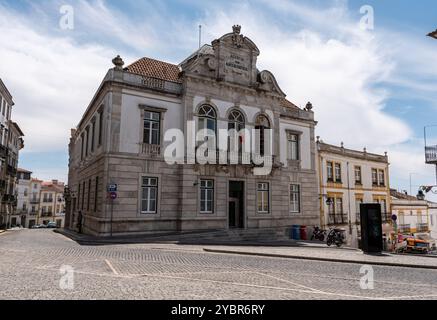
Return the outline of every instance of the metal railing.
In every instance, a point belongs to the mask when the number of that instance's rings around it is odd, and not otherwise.
[[[411,225],[409,224],[401,224],[398,226],[398,230],[403,234],[407,233],[411,233]]]
[[[427,223],[417,223],[416,226],[416,232],[425,232],[429,231],[429,227]]]
[[[148,144],[144,143],[142,145],[142,153],[148,156],[160,156],[161,154],[161,145]]]
[[[341,214],[329,214],[328,217],[328,224],[332,225],[339,224],[347,224],[348,222],[348,218],[347,214],[343,213]]]

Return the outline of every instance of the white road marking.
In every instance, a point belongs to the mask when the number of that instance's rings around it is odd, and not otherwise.
[[[119,275],[119,274],[116,270],[112,265],[108,259],[106,259],[104,260],[109,267],[113,272],[114,274]]]

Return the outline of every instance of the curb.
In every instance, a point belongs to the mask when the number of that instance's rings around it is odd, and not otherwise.
[[[283,258],[303,260],[321,261],[325,261],[343,263],[363,264],[370,265],[386,266],[397,267],[414,268],[427,269],[432,269],[437,270],[437,266],[425,265],[405,264],[390,262],[361,261],[357,260],[344,259],[326,258],[318,257],[302,256],[294,255],[276,254],[262,253],[239,251],[234,251],[217,249],[213,249],[203,248],[203,251],[211,253],[215,253],[232,254],[238,255],[259,256],[264,257]]]

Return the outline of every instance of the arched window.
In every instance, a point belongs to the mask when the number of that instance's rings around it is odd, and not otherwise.
[[[233,152],[237,151],[238,155],[238,161],[241,161],[241,154],[243,150],[243,139],[244,135],[240,135],[240,131],[245,128],[245,119],[242,113],[238,110],[233,110],[229,113],[228,120],[228,126],[229,134],[228,143],[229,151],[231,151],[231,158],[234,160],[235,154],[232,153]]]
[[[228,118],[228,128],[229,130],[234,129],[237,131],[241,131],[240,130],[245,128],[245,120],[243,115],[240,111],[236,110],[232,110],[229,115]]]
[[[206,129],[212,130],[212,131],[216,132],[216,113],[213,107],[212,107],[208,105],[204,105],[199,108],[198,117],[198,125],[199,130]]]
[[[264,156],[265,148],[265,131],[266,129],[270,129],[270,123],[267,117],[266,116],[261,114],[257,118],[255,123],[256,135],[256,146],[257,144],[256,152],[260,154],[262,156]]]

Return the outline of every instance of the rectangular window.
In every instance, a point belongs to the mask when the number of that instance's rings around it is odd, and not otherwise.
[[[377,186],[378,184],[378,173],[377,169],[372,169],[372,185]]]
[[[355,166],[354,170],[355,174],[355,184],[360,185],[362,184],[362,178],[361,167],[359,166]]]
[[[95,140],[95,121],[92,122],[92,127],[91,142],[91,152],[95,151],[94,150]]]
[[[88,184],[88,191],[87,206],[87,211],[90,211],[90,207],[91,191],[91,179],[89,179]]]
[[[337,195],[335,196],[329,197],[329,200],[330,204],[328,207],[328,223],[331,224],[343,224],[347,223],[347,219],[343,211],[343,199],[341,195]]]
[[[290,187],[290,211],[293,213],[299,213],[300,211],[300,185],[294,184],[293,183]]]
[[[81,185],[79,182],[78,186],[77,201],[78,210],[80,208],[80,204],[81,190]]]
[[[299,160],[299,135],[297,134],[288,134],[288,159],[293,160]]]
[[[378,170],[378,182],[379,186],[385,186],[385,174],[384,170]]]
[[[102,143],[102,139],[103,125],[103,111],[99,113],[99,132],[98,141],[99,147]]]
[[[95,184],[94,202],[94,212],[97,212],[98,198],[98,191],[99,177],[96,177]]]
[[[84,210],[84,206],[85,192],[86,182],[84,181],[82,185],[82,200],[81,209]]]
[[[269,183],[257,183],[257,211],[260,213],[269,213]]]
[[[160,144],[160,117],[161,117],[160,113],[154,112],[150,112],[146,111],[145,113],[144,122],[144,133],[143,142],[147,144],[158,145]]]
[[[337,182],[341,182],[342,178],[341,180],[341,164],[339,163],[335,163],[335,181]]]
[[[334,181],[333,174],[333,163],[328,161],[327,164],[327,178],[328,182],[332,182]]]
[[[141,213],[146,214],[157,214],[157,205],[158,183],[158,178],[148,177],[142,177],[142,184],[141,207]]]
[[[355,201],[356,218],[356,220],[359,224],[361,220],[360,217],[360,206],[363,202],[363,198],[356,198]]]
[[[214,211],[214,180],[201,180],[200,183],[200,212],[203,213],[213,213]]]
[[[84,156],[84,152],[85,140],[84,133],[82,133],[81,136],[81,160],[82,160]]]
[[[89,125],[86,129],[86,137],[85,150],[85,154],[86,158],[88,156],[89,144]]]

